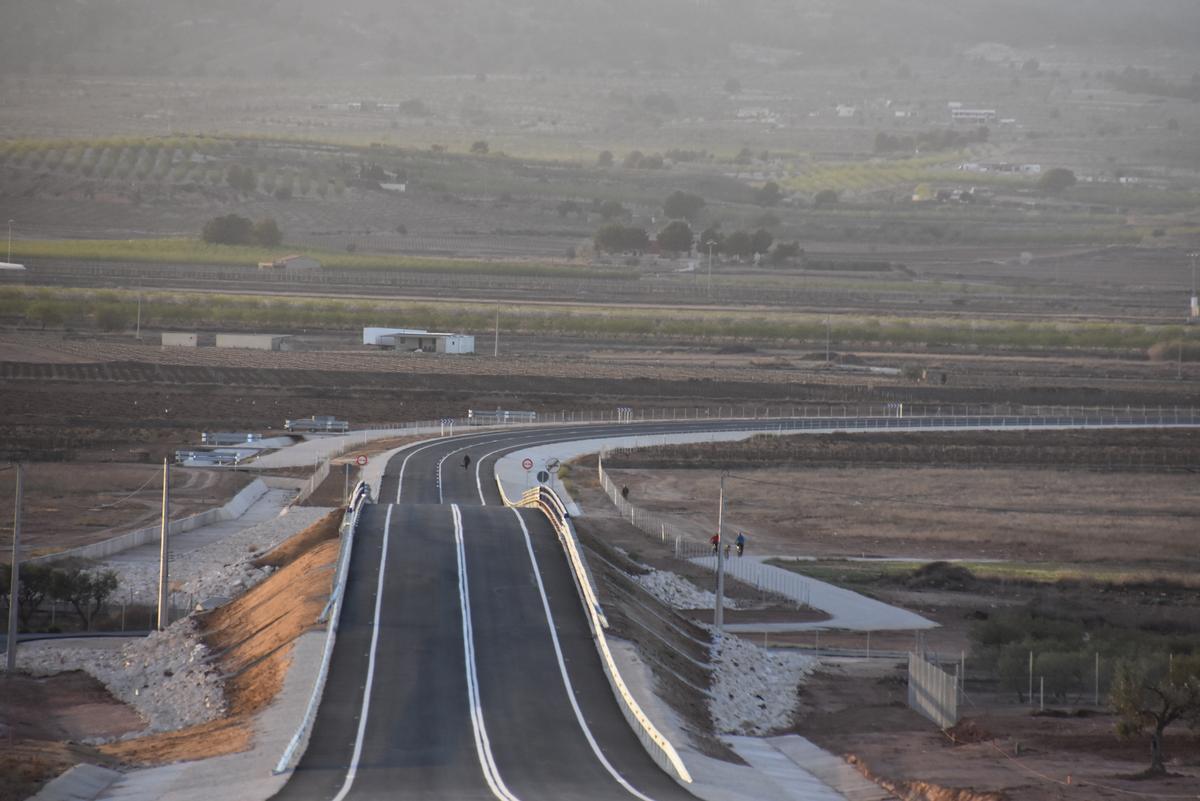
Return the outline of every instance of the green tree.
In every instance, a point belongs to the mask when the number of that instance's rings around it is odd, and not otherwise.
[[[206,242],[212,244],[247,244],[253,241],[253,234],[254,224],[250,219],[234,214],[230,214],[211,219],[205,223],[202,232],[202,239]]]
[[[694,241],[694,233],[688,223],[682,220],[674,220],[661,229],[657,236],[657,242],[660,248],[664,251],[675,253],[683,253],[690,252]]]
[[[119,303],[105,303],[97,307],[95,315],[97,325],[102,331],[111,332],[119,332],[127,330],[134,318],[134,312],[126,305]]]
[[[773,237],[771,233],[763,228],[758,228],[750,237],[751,254],[767,254],[773,242]]]
[[[773,206],[779,203],[782,198],[782,193],[778,184],[773,181],[768,181],[760,188],[755,191],[755,202],[760,205],[765,206]]]
[[[489,150],[489,146],[487,142],[483,140],[478,140],[473,142],[470,148],[471,154],[484,155],[488,154]]]
[[[102,611],[108,599],[116,590],[119,585],[117,574],[111,570],[96,572],[87,571],[79,567],[58,568],[53,572],[50,584],[50,592],[55,599],[70,603],[76,612],[85,630],[91,630],[96,615]]]
[[[627,217],[629,213],[619,202],[612,200],[608,200],[599,204],[597,210],[603,220],[610,220]]]
[[[25,312],[26,320],[39,323],[42,331],[49,325],[54,326],[61,325],[65,319],[64,311],[61,303],[47,299],[39,299],[30,303]]]
[[[613,223],[601,227],[594,236],[594,244],[597,251],[615,253],[645,250],[650,242],[645,230],[639,227]]]
[[[625,168],[634,169],[640,168],[642,162],[645,157],[643,153],[637,149],[627,154],[623,161],[623,165]]]
[[[282,242],[282,234],[276,222],[273,218],[263,218],[254,224],[251,235],[252,241],[260,246],[269,247],[278,247]]]
[[[694,220],[705,206],[705,200],[698,195],[676,190],[664,202],[663,209],[667,217],[676,220],[682,219]]]
[[[753,243],[750,234],[744,231],[736,231],[726,236],[722,245],[722,252],[740,258],[749,258],[753,253]]]
[[[1038,190],[1045,194],[1058,194],[1075,185],[1078,180],[1072,170],[1061,168],[1052,168],[1043,174],[1038,182]]]
[[[597,167],[606,168],[613,166],[614,160],[614,156],[611,151],[605,150],[600,153],[597,158]]]
[[[19,585],[17,593],[18,614],[23,628],[28,630],[32,619],[39,609],[44,600],[50,595],[51,586],[52,568],[48,566],[36,563],[25,563],[20,567]]]
[[[1117,735],[1128,739],[1150,732],[1151,762],[1146,775],[1159,776],[1166,774],[1162,740],[1167,727],[1181,720],[1193,728],[1200,728],[1200,655],[1151,658],[1123,663],[1118,667],[1109,700],[1119,718],[1117,725]]]
[[[836,190],[830,189],[825,189],[818,192],[814,197],[813,203],[815,208],[820,208],[829,207],[835,205],[839,202],[839,194]]]

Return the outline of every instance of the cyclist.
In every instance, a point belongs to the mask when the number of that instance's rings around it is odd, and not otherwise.
[[[714,534],[710,539],[710,543],[712,547],[712,554],[717,555],[719,550],[720,540],[720,534]]]
[[[735,541],[738,555],[739,557],[743,556],[746,540],[744,533],[739,531],[739,532]]]

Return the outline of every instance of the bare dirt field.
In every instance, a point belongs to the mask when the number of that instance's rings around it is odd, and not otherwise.
[[[751,552],[818,555],[824,559],[779,564],[913,610],[940,623],[920,637],[926,650],[966,660],[966,707],[959,725],[947,735],[906,707],[905,667],[892,661],[834,662],[802,687],[804,703],[793,729],[852,762],[905,797],[969,799],[973,801],[1190,797],[1200,783],[1197,734],[1182,726],[1170,729],[1165,745],[1173,778],[1151,781],[1130,779],[1149,764],[1148,738],[1120,741],[1105,701],[1115,655],[1102,656],[1098,704],[1093,702],[1090,666],[1085,680],[1051,679],[1045,715],[1032,712],[1022,672],[1016,692],[988,657],[976,653],[980,625],[1008,610],[1040,619],[1083,621],[1084,632],[1148,643],[1160,632],[1193,637],[1200,609],[1193,584],[1197,563],[1189,542],[1200,524],[1193,473],[1177,468],[1093,469],[1117,455],[1133,462],[1145,454],[1194,466],[1197,437],[1189,432],[1130,432],[1015,434],[882,435],[796,438],[798,444],[688,446],[610,455],[611,462],[671,464],[699,456],[698,463],[733,468],[726,480],[726,524],[748,532]],[[714,526],[720,470],[624,468],[609,470],[615,481],[629,485],[631,502],[700,537]],[[761,641],[777,647],[841,647],[906,652],[917,642],[912,632],[823,632],[772,633]],[[913,568],[886,562],[843,561],[865,555],[903,557],[915,561],[967,558],[972,571],[920,580]],[[581,463],[572,467],[571,482],[585,488],[579,497],[607,512],[612,504],[588,488],[592,469]],[[1032,640],[1041,667],[1042,649],[1079,647]]]
[[[1193,475],[1041,470],[1020,468],[844,468],[738,470],[726,480],[726,527],[747,532],[751,552],[800,556],[876,556],[936,559],[1018,559],[1028,561],[1107,562],[1132,568],[1140,564],[1163,565],[1188,556],[1181,545],[1200,529],[1200,508]],[[630,502],[701,539],[715,524],[721,473],[714,470],[611,470],[613,481],[630,487]]]
[[[24,467],[22,546],[37,555],[73,548],[153,524],[161,518],[162,466],[121,463],[62,462],[29,464]],[[248,474],[221,470],[191,469],[173,471],[171,485],[171,518],[178,519],[224,504],[253,479]],[[11,522],[13,515],[15,473],[12,469],[0,472],[0,519]],[[5,527],[0,535],[0,548],[11,549],[11,528]]]
[[[1200,738],[1180,731],[1169,732],[1165,747],[1191,765],[1182,776],[1151,782],[1128,779],[1146,766],[1149,746],[1143,741],[1120,741],[1114,734],[1114,718],[1105,712],[1065,716],[1038,716],[1026,706],[994,706],[981,697],[957,726],[945,734],[907,708],[904,666],[876,661],[871,663],[833,663],[804,683],[796,731],[832,751],[856,762],[862,770],[899,790],[926,794],[902,797],[980,801],[1093,801],[1137,798],[1162,799],[1193,797],[1200,778],[1196,774],[1194,757]]]

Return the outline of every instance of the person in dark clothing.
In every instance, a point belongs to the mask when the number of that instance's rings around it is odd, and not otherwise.
[[[627,485],[621,487],[621,495],[623,499],[627,499],[629,493],[629,489]]]
[[[471,458],[469,454],[464,454],[463,461],[463,469],[469,469],[470,464],[471,462]]]
[[[738,555],[740,557],[743,555],[746,542],[746,538],[743,532],[739,532],[735,541]]]
[[[718,554],[720,542],[720,534],[714,534],[710,539],[710,543],[712,546],[712,552],[715,556]]]

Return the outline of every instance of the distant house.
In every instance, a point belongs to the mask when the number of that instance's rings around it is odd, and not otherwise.
[[[953,121],[957,123],[964,123],[983,124],[993,122],[997,119],[997,113],[995,109],[951,108],[951,116]]]
[[[260,262],[258,265],[259,269],[269,270],[273,269],[292,270],[311,270],[320,269],[321,263],[317,260],[311,257],[296,254],[292,254],[280,258],[274,261],[266,262]]]

